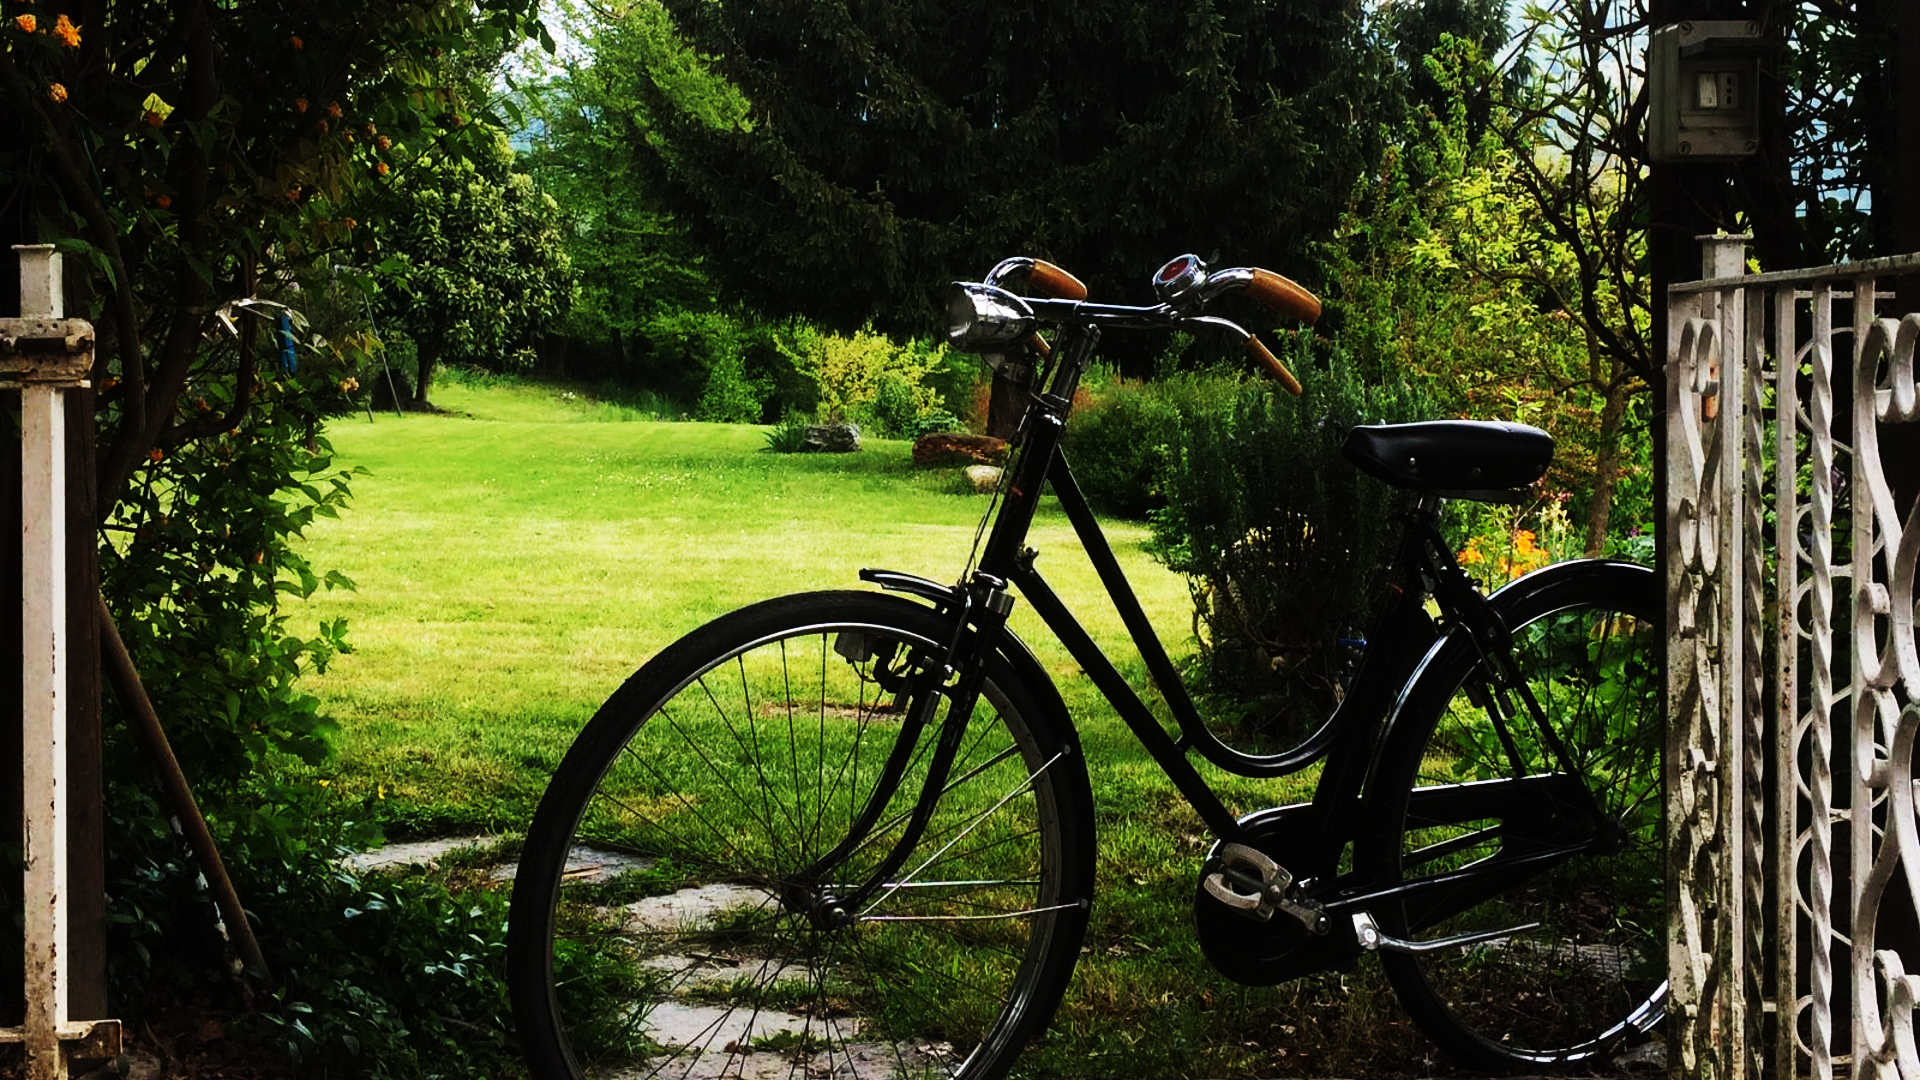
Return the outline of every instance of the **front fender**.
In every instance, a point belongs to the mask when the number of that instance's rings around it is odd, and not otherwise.
[[[1031,690],[1048,712],[1046,719],[1053,727],[1057,736],[1077,756],[1080,752],[1078,737],[1057,687],[1044,667],[1026,644],[1015,632],[1009,628],[1002,630],[996,649],[1026,686]],[[957,611],[961,604],[961,593],[958,587],[907,573],[864,567],[859,573],[860,578],[889,592],[901,593],[927,601],[937,610],[946,612]]]

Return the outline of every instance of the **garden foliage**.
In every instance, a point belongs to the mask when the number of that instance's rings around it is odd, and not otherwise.
[[[244,1],[167,6],[6,4],[0,32],[0,243],[54,242],[67,253],[67,311],[95,323],[99,498],[105,595],[238,881],[277,881],[286,895],[325,904],[360,888],[326,879],[336,842],[361,837],[313,787],[281,780],[287,760],[323,760],[330,725],[296,681],[346,646],[338,622],[301,632],[281,600],[348,584],[345,576],[309,566],[298,552],[301,530],[345,503],[348,476],[332,462],[321,429],[325,418],[353,406],[355,368],[371,344],[356,333],[297,331],[291,358],[271,323],[231,302],[255,298],[301,305],[300,276],[365,243],[353,211],[393,178],[400,143],[464,159],[477,132],[485,90],[454,64],[458,54],[543,34],[522,0],[346,2],[316,7]],[[326,1018],[331,1034],[302,1053],[306,1073],[373,1076],[480,1075],[497,1062],[413,1018],[445,1013],[450,990],[403,962],[461,955],[469,923],[425,918],[407,924],[406,938],[335,949],[301,908],[250,895],[284,996],[263,1006],[265,1022],[310,1032],[297,1003],[356,1001]],[[222,1010],[221,953],[180,842],[155,798],[151,765],[122,743],[117,701],[107,702],[112,1014],[137,1020],[148,1006],[194,1000]]]
[[[514,166],[514,155],[502,133],[478,124],[483,130],[456,155],[427,149],[402,162],[389,188],[366,202],[377,265],[373,266],[381,328],[411,340],[417,353],[413,405],[427,407],[433,370],[442,360],[525,373],[535,364],[535,346],[571,307],[574,284],[571,261],[562,240],[557,203]]]
[[[1398,493],[1350,466],[1339,451],[1349,429],[1357,423],[1406,421],[1430,415],[1426,397],[1403,379],[1362,382],[1352,360],[1336,350],[1324,363],[1313,363],[1305,338],[1297,338],[1287,357],[1307,389],[1296,398],[1265,378],[1216,374],[1181,374],[1157,384],[1173,387],[1161,421],[1166,440],[1154,455],[1161,507],[1151,514],[1156,555],[1189,578],[1202,665],[1210,688],[1223,694],[1222,715],[1236,740],[1273,749],[1292,746],[1331,712],[1356,654],[1350,642],[1363,636],[1387,583],[1382,572],[1398,530]]]

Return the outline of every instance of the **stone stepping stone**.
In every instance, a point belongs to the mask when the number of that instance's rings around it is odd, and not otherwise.
[[[354,872],[364,874],[375,871],[412,867],[432,868],[451,852],[488,846],[496,842],[498,838],[490,836],[444,838],[396,843],[352,854],[341,860],[341,865]]]
[[[775,974],[776,965],[759,959],[736,960],[729,958],[662,954],[648,957],[641,961],[641,966],[648,970],[661,973],[668,977],[670,990],[676,992],[732,983],[743,980],[754,981],[800,979],[806,976],[805,968],[793,967]]]
[[[693,928],[726,911],[743,908],[773,910],[779,903],[772,895],[761,889],[722,883],[716,883],[681,890],[665,895],[643,899],[624,906],[627,924],[632,930],[669,931]]]
[[[604,850],[577,844],[570,853],[563,872],[565,882],[571,884],[600,882],[630,872],[649,868],[655,864],[655,859],[631,854]],[[509,882],[515,879],[518,864],[510,863],[493,868],[488,879],[499,882]]]

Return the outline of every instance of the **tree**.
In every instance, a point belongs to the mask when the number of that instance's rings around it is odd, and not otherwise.
[[[968,10],[930,2],[867,6],[725,5],[669,0],[664,9],[642,2],[592,40],[595,68],[632,73],[632,100],[600,117],[663,204],[683,221],[726,291],[772,311],[801,311],[842,326],[924,329],[933,320],[938,287],[957,276],[976,275],[1004,255],[1025,252],[1053,257],[1110,297],[1143,292],[1149,271],[1181,250],[1302,272],[1314,237],[1331,228],[1350,184],[1379,154],[1381,124],[1396,108],[1389,57],[1365,34],[1356,7],[1333,0],[1281,5],[1235,0],[1203,0],[1198,5],[1000,5]],[[747,104],[730,109],[715,74]]]
[[[326,722],[297,681],[343,645],[337,622],[306,638],[289,626],[280,598],[347,582],[309,568],[297,539],[312,519],[337,513],[347,486],[317,427],[349,404],[346,355],[301,334],[289,361],[266,305],[300,301],[295,278],[330,251],[355,245],[359,223],[340,210],[392,169],[384,137],[457,147],[470,129],[470,85],[444,64],[442,54],[477,35],[503,42],[536,32],[530,0],[344,0],[321,6],[238,0],[43,0],[8,4],[0,29],[0,245],[50,241],[65,250],[67,311],[96,325],[94,370],[102,591],[236,876],[274,881],[248,898],[272,932],[275,909],[304,885],[333,896],[338,869],[322,854],[339,835],[316,836],[310,785],[283,785],[267,765],[291,751],[314,759],[326,752]],[[125,743],[123,724],[105,723],[110,919],[114,931],[115,1016],[139,1010],[144,982],[184,997],[194,992],[164,960],[184,939],[165,912],[196,910],[194,874],[151,791],[152,765]],[[381,1059],[407,1035],[381,1016],[424,1012],[363,990],[358,955],[342,951],[321,964],[276,964],[284,992],[266,1006],[313,1043],[300,995],[329,980],[347,983],[354,1006],[331,1014],[346,1034],[316,1071]]]
[[[1338,330],[1358,354],[1430,376],[1436,401],[1447,414],[1511,418],[1539,424],[1558,436],[1557,486],[1581,494],[1587,550],[1598,554],[1607,539],[1616,484],[1630,455],[1626,435],[1633,395],[1643,391],[1648,351],[1644,239],[1630,224],[1635,179],[1597,160],[1597,143],[1556,146],[1557,125],[1578,121],[1534,104],[1554,94],[1552,83],[1525,85],[1510,100],[1494,68],[1471,43],[1444,36],[1425,65],[1442,107],[1424,119],[1423,132],[1389,154],[1378,178],[1361,185],[1352,211],[1327,255]],[[1592,130],[1604,141],[1608,126],[1596,120]]]
[[[630,376],[633,344],[653,318],[667,312],[713,310],[719,299],[703,253],[663,203],[655,174],[635,167],[634,131],[650,125],[641,115],[636,80],[656,80],[683,110],[725,125],[745,118],[745,102],[731,86],[708,72],[679,42],[662,8],[646,4],[612,27],[598,28],[583,18],[573,28],[574,36],[608,55],[610,62],[568,64],[551,77],[526,89],[526,104],[531,126],[522,165],[559,203],[579,287],[565,330],[571,340],[615,361],[600,368]],[[629,51],[652,57],[650,68],[621,61]],[[641,44],[613,44],[616,34],[642,38]]]
[[[559,206],[524,173],[512,170],[513,154],[503,135],[493,129],[461,157],[431,150],[402,167],[375,233],[378,247],[391,253],[375,267],[383,327],[405,333],[418,349],[414,407],[427,409],[433,368],[444,358],[499,369],[526,365],[512,360],[513,351],[526,348],[569,308],[572,290],[571,265],[559,227]]]

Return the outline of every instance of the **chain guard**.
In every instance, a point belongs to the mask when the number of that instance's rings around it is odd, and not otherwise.
[[[1350,966],[1360,953],[1352,934],[1337,926],[1326,933],[1313,933],[1300,920],[1280,911],[1263,921],[1230,908],[1197,883],[1194,912],[1196,933],[1206,958],[1219,973],[1237,983],[1259,986],[1273,985],[1314,972]],[[1260,810],[1239,820],[1243,831],[1239,842],[1261,851],[1301,879],[1310,879],[1305,897],[1314,898],[1313,881],[1332,882],[1338,846],[1327,852],[1324,818],[1308,803]],[[1216,842],[1201,870],[1200,881],[1217,868],[1224,842]]]

